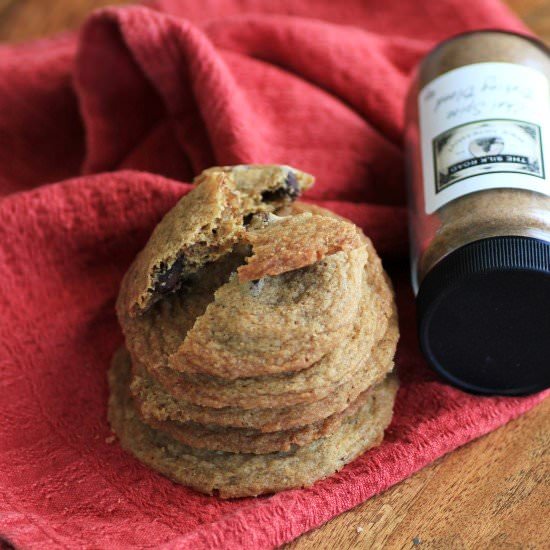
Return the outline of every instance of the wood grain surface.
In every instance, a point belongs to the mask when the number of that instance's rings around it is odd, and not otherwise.
[[[329,522],[322,527],[304,535],[287,546],[288,550],[367,548],[410,548],[446,550],[463,549],[499,549],[514,550],[550,548],[550,398],[529,413],[494,432],[442,458],[393,488]],[[0,0],[0,42],[15,42],[48,35],[77,26],[92,9],[106,5],[126,3],[122,0]],[[550,0],[508,0],[509,6],[545,41],[550,41]]]

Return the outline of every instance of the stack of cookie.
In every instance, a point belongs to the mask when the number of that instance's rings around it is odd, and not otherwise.
[[[108,418],[122,445],[143,462],[176,481],[206,493],[229,497],[249,496],[308,485],[340,469],[366,449],[379,444],[390,421],[398,382],[391,373],[398,334],[396,313],[391,289],[372,244],[355,225],[322,209],[293,202],[313,181],[313,177],[285,166],[239,166],[208,169],[197,178],[195,188],[164,217],[124,278],[116,308],[127,346],[116,354],[109,375],[111,390]]]

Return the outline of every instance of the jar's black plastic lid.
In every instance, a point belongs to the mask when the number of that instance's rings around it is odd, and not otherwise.
[[[426,276],[421,284],[417,298],[417,307],[420,342],[423,351],[431,364],[442,376],[455,385],[470,392],[485,394],[524,395],[550,387],[550,243],[539,239],[522,237],[496,237],[476,241],[456,250],[441,260]]]

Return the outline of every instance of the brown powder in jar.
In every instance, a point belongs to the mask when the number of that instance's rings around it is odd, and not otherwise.
[[[518,189],[492,189],[463,196],[447,204],[437,212],[441,223],[441,227],[423,256],[419,265],[419,280],[434,266],[434,264],[449,253],[466,244],[483,238],[502,236],[521,236],[538,238],[550,241],[550,197],[532,192]]]
[[[441,225],[427,249],[421,257],[418,268],[418,280],[422,280],[428,271],[442,258],[456,249],[473,241],[489,237],[506,236],[522,236],[539,238],[550,241],[550,197],[535,192],[518,189],[490,189],[466,195],[447,203],[435,213]],[[487,62],[500,62],[515,63],[533,68],[544,74],[550,79],[550,60],[546,46],[527,37],[496,31],[482,31],[465,35],[441,44],[422,64],[419,73],[419,90],[441,74],[465,65]]]

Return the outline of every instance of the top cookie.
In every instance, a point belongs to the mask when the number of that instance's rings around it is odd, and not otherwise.
[[[210,168],[197,179],[197,187],[180,201],[163,219],[125,277],[117,304],[117,310],[130,352],[151,369],[168,366],[181,372],[209,374],[229,379],[300,370],[308,367],[329,351],[353,325],[357,315],[368,252],[359,230],[351,222],[306,211],[282,217],[273,214],[286,206],[311,183],[311,177],[287,167],[254,167]],[[159,322],[163,341],[152,342]]]
[[[242,165],[231,167],[217,167],[206,170],[195,179],[196,187],[170,210],[155,229],[144,249],[139,253],[123,280],[117,306],[118,315],[134,317],[149,308],[163,296],[177,290],[189,276],[197,272],[204,263],[214,261],[228,252],[243,234],[245,221],[253,214],[272,211],[295,200],[302,192],[313,184],[313,176],[286,166],[270,166]]]

